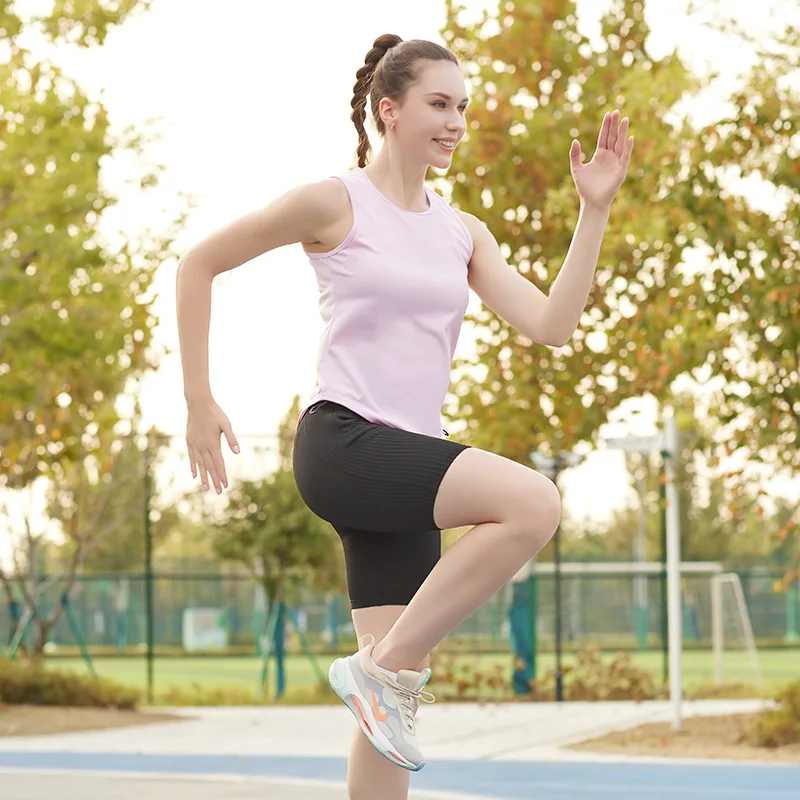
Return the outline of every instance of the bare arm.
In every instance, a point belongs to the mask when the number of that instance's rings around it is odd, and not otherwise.
[[[581,199],[579,218],[564,262],[547,296],[506,262],[495,239],[484,224],[471,215],[460,212],[473,237],[474,248],[469,267],[470,285],[488,307],[516,329],[533,340],[547,345],[559,347],[567,343],[577,328],[589,296],[613,199],[625,178],[633,145],[633,137],[626,139],[628,119],[619,120],[619,111],[604,116],[594,156],[588,164],[583,164],[580,143],[575,139],[570,150],[571,171]]]
[[[609,210],[587,207],[582,204],[577,224],[567,254],[560,270],[550,289],[542,323],[549,339],[559,347],[567,343],[576,329],[585,308],[593,282],[603,238],[609,217]]]
[[[177,271],[177,318],[185,397],[189,405],[210,401],[212,396],[209,380],[208,347],[211,307],[211,287],[215,275],[235,268],[269,251],[288,244],[316,242],[321,232],[335,221],[346,199],[346,190],[339,180],[331,179],[295,188],[261,209],[239,219],[203,239],[182,258]]]
[[[185,395],[188,407],[187,433],[186,438],[192,476],[200,476],[204,490],[208,490],[212,483],[218,495],[228,484],[220,438],[224,434],[233,453],[240,451],[229,420],[213,399],[209,379],[208,350],[212,281],[217,274],[230,270],[280,246],[301,242],[317,242],[326,230],[340,220],[343,210],[349,208],[346,190],[340,180],[330,179],[293,189],[262,209],[241,218],[204,239],[182,258],[177,271],[177,316]]]

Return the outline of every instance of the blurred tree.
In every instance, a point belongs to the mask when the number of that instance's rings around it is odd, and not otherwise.
[[[790,145],[800,119],[797,93],[780,81],[781,71],[798,65],[798,31],[788,29],[775,57],[764,53],[745,86],[732,98],[735,113],[698,132],[676,105],[704,88],[710,78],[693,75],[674,52],[659,60],[650,55],[643,0],[614,0],[601,21],[604,48],[597,52],[579,32],[574,0],[509,0],[473,24],[462,24],[459,4],[448,0],[444,40],[466,60],[472,97],[468,125],[451,177],[453,203],[485,221],[511,264],[547,293],[561,265],[577,221],[578,199],[569,171],[568,150],[573,137],[591,154],[604,112],[617,107],[630,118],[636,144],[629,175],[614,203],[582,325],[564,348],[536,347],[484,307],[471,320],[478,330],[477,359],[457,363],[456,399],[447,412],[466,425],[466,437],[475,445],[489,447],[524,463],[533,448],[569,449],[579,440],[592,440],[609,411],[628,397],[649,393],[665,402],[677,375],[703,380],[715,374],[728,378],[720,411],[723,421],[737,424],[739,433],[730,446],[748,445],[755,453],[767,446],[788,464],[797,466],[796,429],[800,411],[798,353],[800,298],[797,288],[797,191],[800,168]],[[753,209],[727,186],[736,169],[743,175],[767,175],[786,192],[789,213],[776,218]],[[699,267],[697,253],[710,257]]]
[[[145,538],[144,514],[145,508],[145,450],[138,436],[115,436],[104,444],[103,450],[73,465],[51,484],[48,517],[60,521],[69,538],[59,549],[60,562],[50,565],[53,570],[64,569],[76,557],[80,559],[82,573],[140,572],[144,570]],[[159,503],[158,468],[160,454],[169,447],[169,441],[151,430],[149,454],[152,490],[150,500],[151,530],[154,552],[157,554],[172,532],[181,525],[182,517],[176,504]]]
[[[0,3],[0,25],[4,46],[0,62],[0,308],[0,485],[21,499],[24,488],[35,494],[34,484],[84,473],[83,461],[94,454],[101,464],[117,456],[106,448],[119,415],[115,402],[156,360],[151,344],[153,294],[150,287],[156,268],[173,255],[172,244],[187,215],[184,209],[164,232],[144,230],[138,236],[127,233],[123,244],[115,248],[105,242],[98,231],[103,212],[115,204],[117,198],[102,186],[100,173],[103,160],[129,154],[142,155],[153,137],[147,125],[112,135],[104,105],[89,98],[61,69],[22,46],[26,36],[36,31],[48,44],[87,47],[102,44],[109,30],[149,4],[149,0],[56,0],[47,14],[23,19],[15,3]],[[21,543],[16,566],[23,573],[35,567],[35,554],[44,546],[43,522],[30,526],[28,516],[23,529],[11,530],[13,541]],[[162,167],[148,166],[134,179],[143,191],[157,185]],[[78,547],[79,563],[86,550]]]
[[[53,464],[49,480],[35,482],[43,491],[43,510],[34,502],[28,502],[15,516],[9,507],[9,494],[0,495],[0,517],[6,524],[21,512],[23,530],[12,553],[14,564],[14,580],[0,570],[0,580],[10,603],[14,598],[13,585],[17,587],[25,609],[33,612],[32,626],[33,654],[40,655],[63,611],[59,598],[72,592],[79,573],[143,572],[144,566],[144,452],[134,436],[118,436],[106,428],[100,442],[87,445],[82,457]],[[152,535],[156,547],[179,521],[178,508],[151,503]],[[166,441],[152,446],[153,460]]]
[[[82,449],[81,438],[85,431],[113,425],[118,416],[112,399],[128,388],[128,382],[155,364],[150,335],[153,324],[151,283],[156,268],[173,255],[172,243],[186,216],[183,211],[166,232],[142,231],[139,236],[128,236],[119,250],[106,245],[98,231],[102,213],[116,203],[116,198],[101,186],[100,172],[103,160],[128,154],[142,155],[153,133],[147,127],[112,136],[104,105],[87,97],[80,87],[51,62],[39,60],[19,43],[26,31],[41,30],[54,45],[70,41],[84,47],[103,41],[109,27],[122,21],[126,15],[147,5],[133,0],[113,3],[57,1],[50,16],[22,21],[14,12],[14,4],[3,3],[0,25],[5,32],[5,54],[0,62],[0,141],[4,155],[0,167],[0,201],[3,215],[0,261],[0,370],[5,384],[0,401],[0,479],[9,487],[20,488],[63,459],[76,458]],[[150,166],[135,179],[143,190],[157,185],[162,167]]]
[[[800,73],[800,8],[787,2],[786,26],[775,43],[757,45],[758,59],[730,100],[731,113],[696,133],[696,141],[687,154],[687,178],[679,193],[698,221],[698,234],[711,253],[682,294],[684,301],[693,293],[716,321],[720,344],[708,355],[709,372],[725,377],[714,410],[730,428],[729,450],[744,447],[756,460],[785,466],[792,475],[800,471],[800,324],[800,283],[797,276],[800,257],[800,162],[797,157],[797,141],[800,130],[800,91],[796,79]],[[770,211],[758,210],[730,188],[734,181],[769,189],[773,200]],[[741,38],[743,48],[752,43],[749,35],[722,16],[711,23],[728,35]]]
[[[230,487],[227,507],[221,515],[208,517],[213,534],[214,549],[219,558],[243,565],[257,583],[262,585],[267,599],[292,603],[297,589],[311,587],[320,592],[331,590],[344,591],[345,585],[343,556],[337,535],[330,525],[313,514],[304,503],[296,487],[291,461],[293,436],[300,410],[299,398],[295,397],[292,405],[278,430],[279,464],[275,473],[265,480],[237,482]]]
[[[721,465],[720,452],[725,446],[720,444],[723,425],[712,417],[701,417],[696,411],[693,396],[681,393],[675,399],[681,446],[676,470],[679,498],[682,559],[688,561],[720,561],[732,568],[761,564],[774,567],[791,566],[793,562],[786,556],[787,546],[783,540],[791,528],[791,515],[787,500],[767,501],[749,481],[742,481],[740,471],[725,470]],[[633,542],[640,525],[638,498],[634,503],[615,511],[607,522],[579,521],[566,518],[563,523],[565,557],[575,560],[632,560]],[[626,454],[625,459],[629,475],[635,483],[643,482],[646,513],[646,560],[657,561],[661,558],[661,520],[660,505],[661,458],[657,455]]]

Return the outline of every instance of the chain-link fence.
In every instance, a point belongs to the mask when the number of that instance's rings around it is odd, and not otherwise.
[[[659,648],[664,627],[663,582],[659,576],[568,574],[561,578],[561,639],[565,647],[575,649],[591,645],[606,649],[637,650]],[[210,573],[153,574],[153,634],[155,649],[165,652],[187,650],[187,620],[200,610],[214,609],[225,632],[223,651],[254,654],[267,617],[263,590],[246,573]],[[142,648],[147,640],[146,575],[140,573],[81,575],[70,596],[71,613],[90,649],[96,652],[123,652]],[[800,603],[796,592],[776,592],[772,586],[781,575],[760,571],[739,573],[756,643],[763,648],[797,640],[796,624]],[[313,646],[323,651],[337,646],[351,648],[352,627],[346,595],[303,590],[289,607]],[[510,612],[515,599],[511,583],[451,632],[448,641],[460,650],[508,652],[510,644]],[[683,635],[686,646],[711,647],[712,629],[711,576],[691,576],[684,579]],[[537,638],[541,649],[552,648],[555,635],[555,579],[551,574],[537,577]],[[76,635],[68,615],[62,615],[49,638],[55,648],[76,646]],[[635,602],[635,581],[646,581],[648,603],[644,609],[647,639],[643,641],[638,621],[642,610]],[[46,616],[60,600],[60,590],[54,585],[39,598],[39,611]],[[0,631],[11,631],[12,621],[8,603],[0,605]],[[22,608],[22,595],[16,594]]]
[[[41,540],[33,552],[26,549],[24,520],[8,514],[10,491],[5,489],[7,519],[17,526],[17,549],[32,568],[26,572],[27,596],[36,595],[39,614],[45,617],[63,598],[64,582],[47,577],[68,571],[76,541],[86,549],[64,612],[48,637],[50,652],[71,652],[84,640],[92,656],[137,654],[150,647],[157,656],[207,650],[223,654],[257,655],[269,615],[263,589],[253,573],[264,572],[267,559],[254,548],[250,564],[247,548],[240,549],[239,558],[221,559],[214,541],[225,534],[226,501],[243,481],[269,481],[279,469],[290,469],[291,436],[239,436],[242,453],[234,456],[223,443],[230,487],[222,496],[202,491],[192,473],[182,437],[154,439],[127,437],[116,442],[110,456],[58,486],[58,529],[45,546]],[[593,645],[604,649],[657,652],[666,645],[666,584],[661,574],[603,574],[574,568],[560,578],[561,642],[566,651]],[[463,652],[509,654],[519,649],[519,632],[514,629],[521,607],[527,607],[527,631],[534,629],[539,653],[553,650],[556,635],[555,578],[550,572],[537,576],[535,606],[511,583],[452,632],[442,646]],[[325,591],[319,573],[302,574],[286,594],[287,606],[309,646],[316,653],[351,652],[354,642],[339,542],[331,530],[332,561],[325,565]],[[782,570],[749,570],[739,573],[757,647],[787,646],[797,643],[800,612],[797,584],[777,591]],[[684,577],[683,635],[687,647],[711,649],[712,613],[710,575],[692,575]],[[0,607],[0,638],[9,642],[27,608],[21,581],[11,579]],[[297,636],[286,637],[287,652],[301,652]],[[49,510],[43,497],[36,514],[46,517]],[[263,506],[274,516],[268,494]],[[285,507],[285,496],[274,508]]]

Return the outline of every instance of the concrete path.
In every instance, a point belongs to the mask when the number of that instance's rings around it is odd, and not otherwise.
[[[57,794],[60,800],[141,800],[250,800],[348,800],[345,789],[346,759],[355,722],[343,706],[301,707],[169,709],[186,719],[113,730],[38,737],[0,739],[0,799],[5,800],[40,800]],[[759,800],[798,800],[800,766],[772,766],[593,755],[563,749],[567,744],[646,722],[671,720],[672,711],[668,702],[485,705],[459,704],[422,707],[419,717],[419,735],[429,762],[422,772],[412,775],[410,800],[587,800],[613,797],[617,800]],[[760,701],[705,701],[684,704],[684,716],[741,713],[758,709]]]

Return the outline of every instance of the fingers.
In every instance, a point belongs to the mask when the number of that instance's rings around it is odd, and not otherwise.
[[[188,446],[192,478],[199,477],[204,490],[208,490],[209,486],[209,479],[204,461],[202,455],[192,447]]]
[[[627,171],[632,151],[634,144],[634,137],[630,136],[626,141],[621,160],[622,167],[626,173]]]
[[[230,425],[223,431],[227,442],[232,452],[236,454],[240,454],[240,446]]]
[[[204,490],[208,490],[212,484],[217,494],[220,494],[223,488],[227,488],[227,478],[223,461],[220,452],[214,452],[210,449],[206,449],[201,456],[201,477],[203,477],[203,486]],[[210,480],[210,482],[205,476],[206,471]]]
[[[212,484],[218,495],[223,489],[228,487],[228,480],[224,461],[220,450],[214,451],[209,448],[199,450],[189,447],[190,466],[193,478],[199,477],[204,491],[208,491]]]
[[[607,147],[610,124],[610,119],[611,115],[607,112],[603,118],[600,131],[598,136],[597,149],[606,149]]]
[[[615,109],[611,114],[608,121],[607,149],[615,151],[619,134],[619,110]]]
[[[612,112],[608,112],[604,115],[603,120],[598,138],[598,149],[608,149],[614,151],[618,158],[622,158],[625,151],[626,142],[626,138],[629,126],[629,119],[626,117],[620,121],[620,111],[616,109]]]
[[[187,447],[189,459],[191,473],[193,478],[197,477],[196,460],[195,455],[192,446],[187,444]]]
[[[216,492],[220,494],[223,488],[227,488],[228,482],[224,463],[220,449],[213,451],[208,450],[208,455],[211,459],[211,465],[210,472]]]
[[[206,469],[201,456],[197,456],[196,465],[196,473],[204,490],[208,490],[209,486],[209,480]]]
[[[626,139],[629,125],[629,121],[627,117],[624,117],[620,123],[614,148],[614,151],[618,158],[622,158],[626,145]]]
[[[580,142],[574,139],[570,148],[569,154],[573,169],[581,165],[582,164],[583,156],[581,149]]]

